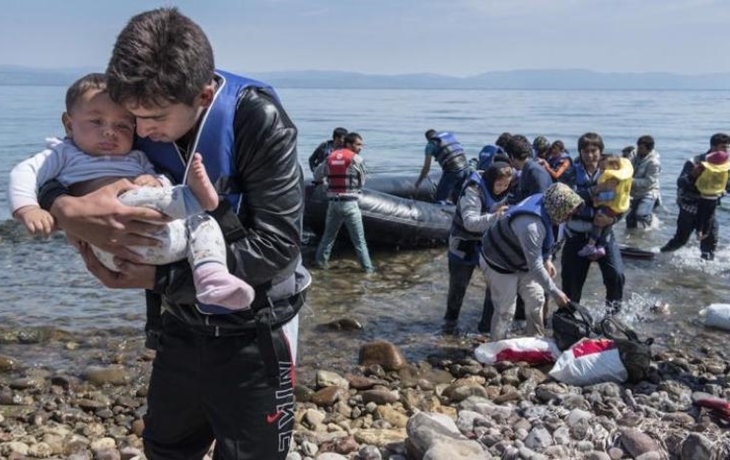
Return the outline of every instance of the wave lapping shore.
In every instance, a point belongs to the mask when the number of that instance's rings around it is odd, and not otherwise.
[[[360,365],[346,372],[318,370],[310,381],[297,383],[294,439],[288,459],[431,460],[485,459],[640,459],[730,459],[730,414],[695,404],[693,396],[700,392],[722,399],[730,398],[730,363],[723,350],[704,348],[698,358],[677,350],[656,353],[649,379],[637,384],[602,383],[581,388],[553,381],[547,374],[550,367],[533,367],[523,363],[481,364],[472,357],[473,342],[459,347],[436,347],[425,361],[407,362],[398,348],[387,342],[370,342],[360,348]],[[3,458],[100,459],[143,459],[141,436],[147,384],[153,353],[142,349],[142,341],[77,343],[64,336],[18,346],[43,346],[52,349],[61,348],[77,358],[78,373],[24,365],[10,355],[0,355],[0,454]]]

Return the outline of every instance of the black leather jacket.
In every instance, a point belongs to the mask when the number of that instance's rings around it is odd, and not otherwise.
[[[272,301],[280,304],[305,289],[312,282],[309,274],[301,265],[300,242],[304,206],[303,193],[303,176],[296,151],[297,129],[277,100],[263,88],[248,88],[240,97],[234,121],[234,154],[237,173],[235,179],[245,197],[244,204],[237,215],[242,237],[234,241],[227,241],[229,271],[255,287],[263,287]],[[252,329],[251,314],[203,315],[194,307],[195,295],[191,268],[186,260],[158,267],[154,292],[163,295],[163,308],[190,325],[205,325],[223,329]],[[225,233],[231,232],[221,223]],[[257,297],[264,293],[257,290]]]
[[[259,302],[271,300],[275,305],[275,323],[294,315],[301,304],[298,293],[303,293],[312,280],[301,264],[300,241],[304,203],[303,196],[303,177],[296,150],[297,129],[277,100],[264,89],[251,87],[241,93],[234,120],[234,155],[237,174],[234,180],[245,196],[244,204],[236,215],[231,211],[223,215],[215,215],[227,237],[227,259],[230,272],[243,279],[256,288],[257,298],[253,304],[260,306]],[[212,334],[255,329],[252,311],[222,315],[204,315],[195,308],[195,291],[191,268],[187,260],[157,267],[155,287],[148,295],[148,303],[155,298],[154,294],[161,296],[163,309],[187,324],[209,328]],[[59,193],[51,189],[46,197],[40,197],[46,207],[50,207],[53,197]],[[229,237],[232,233],[237,235],[235,240]]]

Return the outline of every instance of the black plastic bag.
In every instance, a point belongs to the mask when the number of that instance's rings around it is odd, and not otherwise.
[[[565,306],[560,308],[553,314],[552,319],[553,337],[557,346],[561,351],[569,348],[581,339],[586,337],[590,337],[594,330],[594,320],[588,311],[580,305],[571,301]]]
[[[600,327],[604,336],[615,341],[622,362],[627,370],[629,382],[635,383],[644,380],[648,377],[652,358],[651,349],[654,339],[650,338],[644,341],[640,340],[634,331],[614,317],[609,316],[603,319],[600,324]]]

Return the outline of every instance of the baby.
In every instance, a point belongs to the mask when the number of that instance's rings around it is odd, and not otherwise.
[[[48,235],[53,231],[54,220],[50,213],[39,207],[37,189],[48,180],[57,179],[75,195],[83,195],[122,177],[130,178],[138,187],[119,196],[120,201],[127,205],[153,208],[174,219],[156,237],[161,241],[161,247],[132,247],[148,264],[161,265],[187,258],[192,267],[199,311],[210,314],[227,313],[249,307],[255,295],[251,286],[227,271],[225,240],[216,220],[204,212],[213,210],[218,206],[219,197],[208,177],[200,155],[196,153],[189,162],[185,185],[174,186],[164,175],[158,175],[143,152],[132,149],[135,127],[134,116],[112,101],[106,91],[106,79],[103,74],[93,73],[81,78],[70,86],[66,94],[66,111],[61,115],[67,138],[48,140],[47,149],[18,164],[10,173],[9,200],[13,217],[21,222],[30,233]],[[112,271],[116,268],[112,255],[93,247],[99,260]]]
[[[617,155],[604,155],[599,162],[600,174],[593,198],[593,203],[596,208],[592,230],[587,244],[578,252],[578,256],[587,257],[595,261],[606,255],[605,239],[613,225],[630,209],[630,191],[632,182],[633,168],[630,161]]]

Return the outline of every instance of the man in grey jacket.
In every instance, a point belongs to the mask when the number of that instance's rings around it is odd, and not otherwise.
[[[659,195],[659,177],[661,170],[659,155],[654,148],[655,142],[652,136],[645,135],[638,138],[636,153],[632,160],[634,171],[631,193],[630,209],[626,217],[627,228],[646,228],[651,225],[653,218],[653,210],[658,205]]]

